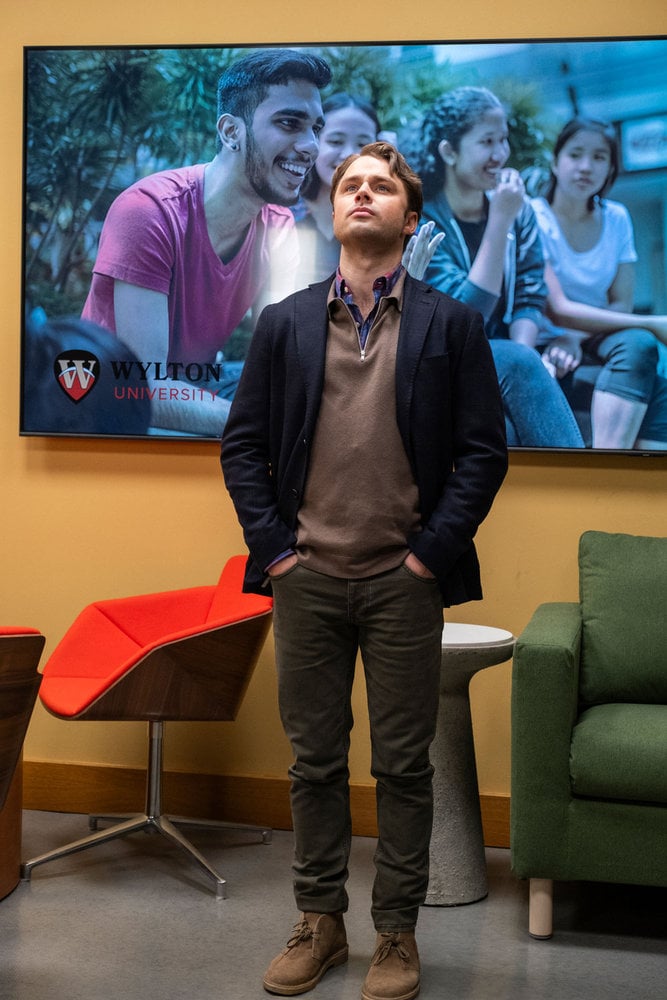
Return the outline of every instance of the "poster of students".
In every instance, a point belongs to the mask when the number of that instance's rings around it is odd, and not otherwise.
[[[348,155],[379,139],[397,145],[423,179],[424,218],[445,236],[419,277],[482,311],[501,383],[510,447],[533,449],[667,450],[667,284],[664,250],[667,224],[667,38],[203,47],[27,47],[24,52],[23,294],[20,433],[30,435],[217,439],[221,435],[260,310],[308,283],[332,279],[338,263],[329,196],[332,172]],[[495,279],[481,269],[494,218],[507,213],[507,236]]]

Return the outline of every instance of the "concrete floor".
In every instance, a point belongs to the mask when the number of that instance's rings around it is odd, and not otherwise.
[[[255,1000],[268,997],[260,985],[266,965],[283,946],[297,917],[291,894],[291,832],[275,831],[271,845],[262,845],[246,833],[201,831],[188,834],[228,881],[228,899],[217,900],[205,876],[159,836],[139,833],[34,869],[31,882],[23,882],[0,905],[0,1000]],[[417,932],[423,966],[421,1000],[660,1000],[667,995],[667,890],[587,884],[559,884],[555,892],[554,938],[544,943],[531,940],[527,933],[527,885],[511,875],[509,850],[487,849],[490,893],[486,900],[463,907],[424,907]],[[369,910],[374,840],[355,837],[350,868],[350,909],[346,921],[351,950],[348,965],[329,971],[311,996],[320,1000],[357,1000],[375,941]],[[26,858],[88,834],[86,816],[25,811],[23,845]]]

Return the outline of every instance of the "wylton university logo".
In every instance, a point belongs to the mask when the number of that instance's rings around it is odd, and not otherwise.
[[[90,352],[83,350],[73,350],[60,353],[54,360],[54,375],[59,386],[73,403],[78,404],[83,398],[89,394],[97,383],[100,371],[100,363],[97,357]]]

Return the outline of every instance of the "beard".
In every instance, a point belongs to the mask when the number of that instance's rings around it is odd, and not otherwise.
[[[256,194],[266,203],[288,207],[296,204],[300,196],[301,184],[291,192],[287,192],[272,185],[269,178],[270,167],[254,138],[252,130],[248,125],[246,135],[245,170],[247,179]]]

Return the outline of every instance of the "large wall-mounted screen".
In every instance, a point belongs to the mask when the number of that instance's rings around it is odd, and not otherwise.
[[[602,450],[656,454],[667,450],[667,38],[614,39],[253,46],[121,47],[30,47],[25,49],[23,298],[20,433],[30,435],[213,440],[221,435],[258,314],[264,306],[311,282],[331,279],[339,261],[328,196],[333,169],[344,157],[376,139],[395,143],[423,179],[424,219],[445,235],[420,278],[483,312],[503,395],[509,444],[516,449]],[[491,238],[501,216],[507,225],[501,248]],[[321,76],[319,59],[327,64],[331,78]]]

